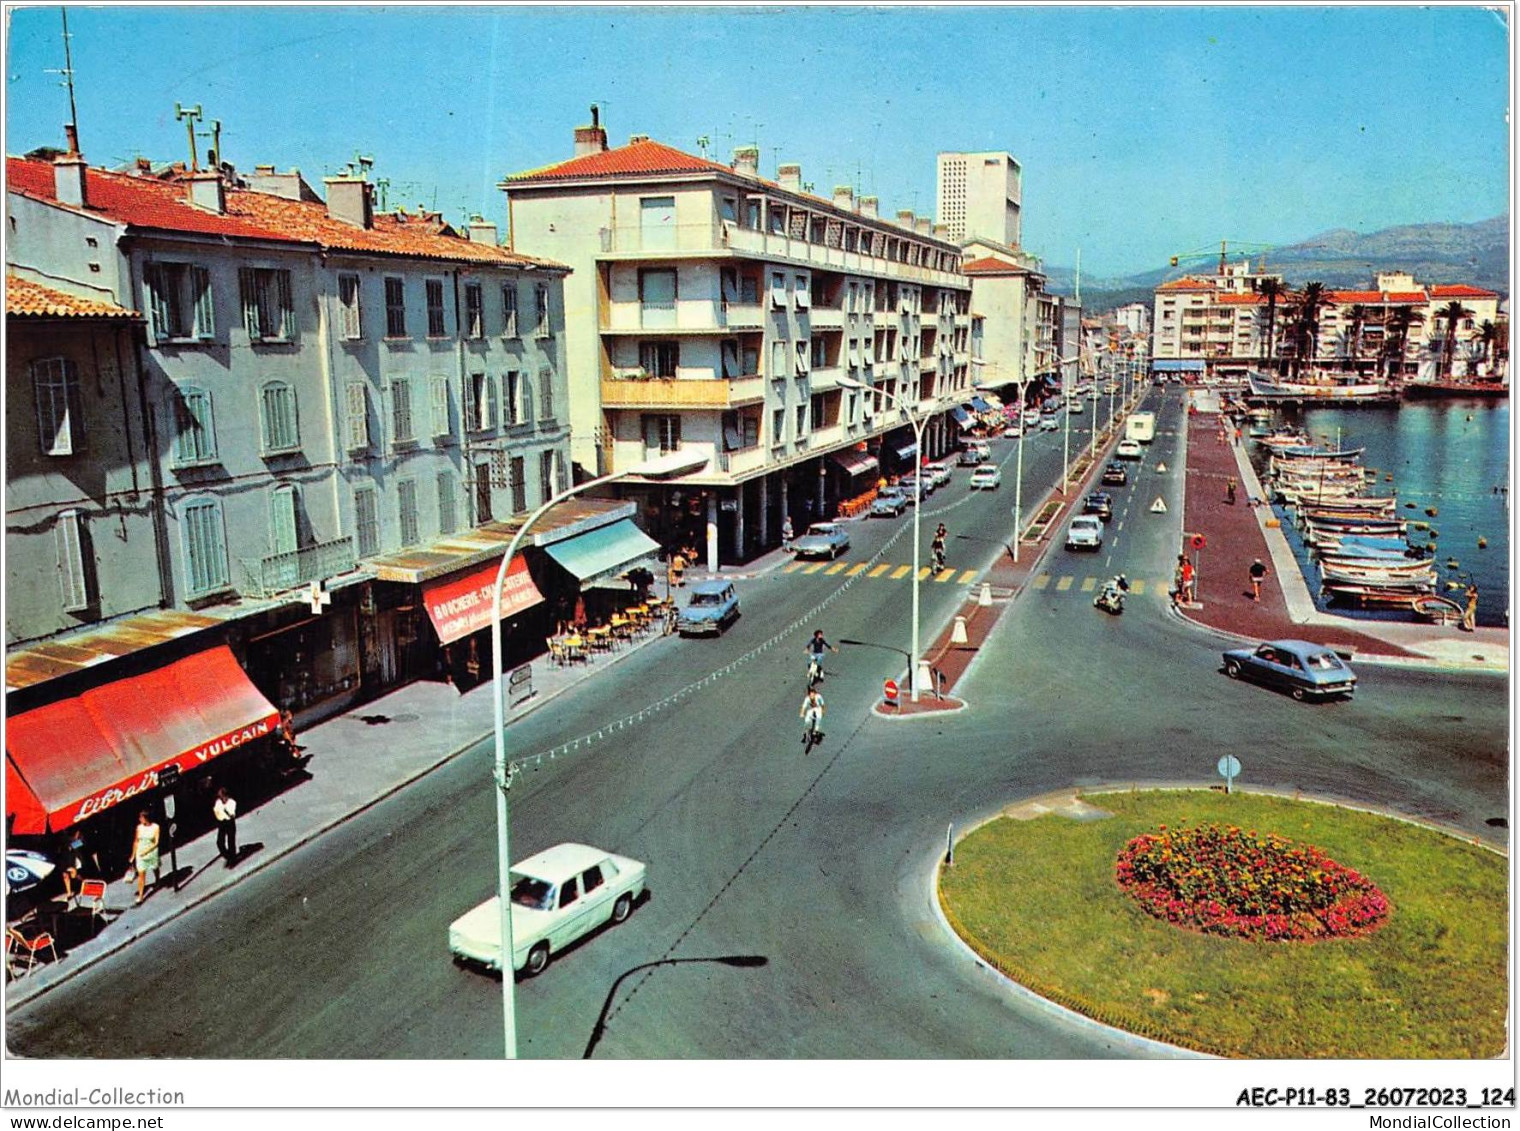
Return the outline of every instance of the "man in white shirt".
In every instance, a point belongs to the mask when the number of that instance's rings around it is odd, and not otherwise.
[[[217,827],[217,851],[224,857],[227,867],[233,866],[237,857],[236,830],[236,804],[225,787],[219,788],[213,806],[213,813]]]

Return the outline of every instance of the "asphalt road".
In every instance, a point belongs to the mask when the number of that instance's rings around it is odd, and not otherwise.
[[[943,934],[932,913],[931,872],[950,821],[961,827],[1017,798],[1075,784],[1213,780],[1213,763],[1227,750],[1243,760],[1246,784],[1323,793],[1426,815],[1488,837],[1503,836],[1484,822],[1507,813],[1507,685],[1503,679],[1364,667],[1354,703],[1312,706],[1218,675],[1218,641],[1168,615],[1164,591],[1133,596],[1122,618],[1097,613],[1079,580],[1123,569],[1131,576],[1166,577],[1181,512],[1172,402],[1135,483],[1123,489],[1103,554],[1077,559],[1056,546],[1044,564],[1056,583],[1027,591],[1009,611],[958,690],[972,705],[962,713],[886,722],[869,715],[883,679],[903,667],[892,651],[848,647],[828,661],[826,740],[804,758],[797,723],[808,630],[907,648],[909,582],[878,576],[778,571],[739,585],[745,616],[717,641],[662,641],[512,726],[513,752],[540,751],[634,713],[785,634],[714,683],[618,735],[524,773],[512,790],[513,858],[564,840],[585,840],[650,862],[651,897],[626,924],[590,937],[516,992],[521,1055],[581,1057],[615,981],[635,967],[665,959],[759,954],[767,964],[743,969],[700,960],[636,972],[622,980],[595,1056],[619,1058],[1084,1058],[1134,1054],[1010,994]],[[500,984],[448,960],[446,925],[494,889],[494,817],[484,744],[8,1017],[12,1052],[49,1057],[499,1057]],[[1011,528],[1013,442],[994,447],[1006,470],[1002,491],[969,495],[963,472],[925,506],[925,557],[933,520],[989,540],[951,542],[951,565],[972,569],[1002,550],[993,543]],[[911,562],[910,517],[853,523],[850,561]],[[1026,514],[1060,472],[1060,432],[1030,436],[1025,449]],[[923,585],[925,641],[965,594],[957,583]],[[1168,499],[1167,516],[1147,511],[1156,493]],[[796,618],[822,601],[828,604],[803,626]]]

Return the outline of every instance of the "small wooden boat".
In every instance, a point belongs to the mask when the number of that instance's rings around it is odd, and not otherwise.
[[[1459,622],[1464,614],[1464,608],[1459,602],[1434,593],[1416,595],[1410,599],[1410,605],[1415,614],[1438,624],[1446,625]]]

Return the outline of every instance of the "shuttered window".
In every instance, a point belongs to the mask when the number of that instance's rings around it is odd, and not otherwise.
[[[363,337],[362,313],[360,299],[360,280],[357,274],[344,273],[338,276],[340,320],[340,333],[345,340],[357,340]]]
[[[456,507],[456,491],[453,473],[445,471],[438,473],[436,481],[438,508],[438,528],[440,534],[451,534],[457,530]]]
[[[361,487],[354,491],[355,528],[358,556],[363,557],[372,556],[379,551],[379,531],[376,492],[373,487]]]
[[[364,381],[348,381],[345,390],[346,396],[345,427],[346,449],[351,452],[363,451],[369,447],[369,436],[367,404],[367,388]]]
[[[436,375],[430,378],[430,409],[431,435],[436,439],[448,439],[452,434],[449,380],[446,376]]]
[[[402,546],[415,545],[420,539],[416,486],[415,479],[404,479],[397,482],[397,492],[401,541]]]
[[[83,435],[80,390],[77,368],[72,360],[60,357],[34,360],[31,365],[37,414],[39,443],[42,453],[49,456],[66,456],[83,449]]]
[[[494,377],[484,373],[475,373],[470,375],[467,399],[465,406],[465,428],[470,431],[480,431],[489,430],[495,427],[496,412],[495,408],[496,394]]]
[[[514,514],[521,514],[527,510],[525,477],[525,462],[523,457],[515,456],[510,458],[509,471],[509,484]]]
[[[144,281],[147,292],[151,327],[156,342],[206,340],[214,337],[214,315],[209,273],[205,268],[191,264],[168,262],[144,264]]]
[[[552,336],[552,330],[550,318],[550,295],[548,286],[544,284],[538,284],[535,291],[536,301],[536,319],[535,335],[540,338],[546,338]]]
[[[503,336],[507,338],[515,338],[519,336],[518,325],[518,294],[516,282],[502,284],[502,298],[504,325]]]
[[[553,370],[547,366],[542,366],[539,371],[538,377],[539,417],[544,421],[552,420],[555,414],[555,402],[553,384]]]
[[[272,554],[292,553],[298,549],[297,498],[295,485],[281,484],[271,491],[269,500],[270,548]]]
[[[227,587],[229,577],[221,505],[216,499],[198,499],[185,503],[181,512],[187,593],[191,597],[200,596]]]
[[[411,386],[409,378],[393,378],[390,383],[391,433],[392,444],[396,446],[408,445],[416,441],[412,409]]]
[[[294,388],[284,382],[274,381],[266,384],[261,391],[261,413],[263,454],[273,454],[298,450],[300,445],[296,394]]]
[[[211,393],[195,387],[185,387],[179,390],[177,399],[173,403],[173,462],[180,467],[213,462],[217,457]]]
[[[407,336],[405,310],[405,293],[404,280],[398,277],[388,277],[384,279],[386,310],[386,336],[392,338],[403,338]]]
[[[465,285],[466,322],[465,337],[472,339],[480,339],[485,337],[484,321],[483,296],[481,283],[470,283]]]
[[[539,469],[540,473],[540,505],[548,501],[555,492],[555,464],[556,452],[552,450],[540,453]]]
[[[70,509],[59,513],[55,534],[57,550],[57,561],[62,607],[64,611],[73,612],[84,610],[90,603],[83,546],[82,526],[83,516],[79,510]]]
[[[276,342],[293,340],[295,336],[295,314],[293,306],[290,271],[281,269],[241,268],[239,272],[240,288],[245,326],[250,340],[256,342]]]
[[[426,279],[425,286],[429,337],[437,338],[446,336],[446,318],[444,300],[444,285],[441,279]]]

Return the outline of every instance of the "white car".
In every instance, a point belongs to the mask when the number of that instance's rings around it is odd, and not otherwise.
[[[1060,429],[1060,424],[1057,416],[1053,415],[1042,415],[1039,427],[1041,431],[1056,431]]]
[[[1078,415],[1083,413],[1084,409],[1082,401],[1078,400],[1072,400],[1068,406],[1068,415]]]
[[[546,968],[551,956],[602,925],[626,921],[646,887],[647,868],[644,863],[583,844],[564,843],[524,859],[511,869],[511,915],[514,969],[532,977]],[[457,961],[474,963],[496,971],[501,969],[500,897],[494,896],[454,921],[448,929],[449,948]]]
[[[984,464],[974,469],[970,476],[969,483],[970,488],[974,490],[983,489],[997,489],[1001,482],[1001,473],[999,467],[993,464]]]
[[[1103,528],[1101,519],[1094,515],[1080,515],[1073,518],[1069,524],[1065,545],[1068,550],[1081,549],[1095,551],[1101,549],[1103,541]]]
[[[1119,442],[1115,450],[1116,458],[1123,459],[1138,460],[1142,458],[1142,447],[1138,441],[1127,439]]]
[[[1022,417],[1023,424],[1027,427],[1036,427],[1040,424],[1041,413],[1039,409],[1031,408],[1025,410]]]
[[[944,461],[939,461],[923,465],[922,471],[932,480],[936,487],[948,484],[952,478],[952,472],[948,463]]]

